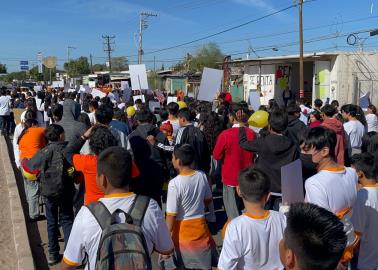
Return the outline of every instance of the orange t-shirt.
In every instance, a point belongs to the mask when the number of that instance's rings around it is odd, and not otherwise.
[[[73,157],[73,164],[76,171],[82,172],[84,176],[85,188],[84,201],[84,205],[87,205],[93,202],[97,201],[105,196],[104,192],[99,188],[96,181],[97,167],[97,155],[88,155],[74,154]],[[138,177],[140,173],[134,161],[132,161],[132,178]]]
[[[33,157],[40,149],[44,148],[46,144],[46,140],[44,135],[44,131],[45,129],[41,127],[32,127],[28,129],[19,142],[20,157],[20,161],[21,160],[25,158],[29,159]]]
[[[86,155],[74,154],[73,157],[73,163],[75,170],[83,173],[84,177],[85,185],[84,204],[87,205],[93,202],[98,201],[98,199],[103,198],[105,194],[98,186],[96,182],[97,164],[97,155]]]

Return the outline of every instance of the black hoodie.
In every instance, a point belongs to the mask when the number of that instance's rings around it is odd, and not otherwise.
[[[261,137],[253,141],[248,141],[244,129],[239,129],[239,142],[241,147],[246,150],[256,153],[258,156],[254,164],[255,167],[260,169],[267,174],[271,182],[271,192],[281,193],[281,167],[290,163],[299,158],[299,154],[297,147],[291,139],[283,135],[269,134],[265,137]]]
[[[299,148],[300,141],[302,137],[306,132],[308,129],[308,128],[297,116],[289,115],[288,118],[288,126],[286,132],[286,134],[297,146]]]
[[[167,155],[164,151],[154,147],[146,140],[147,136],[153,135],[159,143],[168,144],[165,135],[157,128],[151,124],[141,124],[128,136],[129,142],[134,156],[135,162],[140,171],[140,178],[132,186],[134,192],[138,194],[149,196],[160,202],[160,197],[164,181],[168,174],[168,159]]]

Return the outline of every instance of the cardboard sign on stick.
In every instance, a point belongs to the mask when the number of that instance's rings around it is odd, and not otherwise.
[[[143,63],[142,65],[129,65],[129,69],[131,81],[132,90],[145,90],[149,89],[148,84],[146,69],[146,67]]]
[[[177,97],[168,96],[167,99],[167,104],[168,104],[172,102],[177,102]]]
[[[212,102],[216,97],[216,93],[220,91],[223,75],[223,70],[220,70],[208,68],[205,67],[203,71],[201,82],[197,99],[200,100]]]
[[[260,99],[260,95],[258,91],[252,91],[254,90],[250,91],[249,96],[249,103],[254,111],[257,111],[259,108],[261,104]]]

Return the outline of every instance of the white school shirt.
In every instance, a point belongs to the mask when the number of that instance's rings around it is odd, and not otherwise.
[[[85,269],[95,269],[96,256],[102,231],[100,226],[87,207],[82,207],[75,219],[65,251],[63,260],[67,264],[73,266],[77,266],[81,264],[85,257],[86,252],[88,255],[88,261],[90,265],[86,265]],[[142,223],[142,231],[146,241],[148,250],[151,254],[154,249],[161,252],[165,252],[173,250],[173,244],[164,219],[163,214],[156,201],[151,199]],[[123,194],[114,194],[107,198],[100,199],[112,214],[117,208],[127,212],[128,212],[136,196],[134,193],[125,193]]]
[[[96,124],[95,112],[90,112],[92,113],[88,113],[88,116],[91,124],[94,125]]]
[[[358,260],[358,269],[365,270],[378,269],[378,246],[377,242],[378,238],[378,185],[372,187],[365,187],[358,191],[357,195],[357,199],[353,209],[353,212],[351,220],[355,231],[362,233],[359,255]]]
[[[286,226],[286,217],[281,213],[274,211],[269,211],[267,217],[254,217],[247,214],[244,214],[232,220],[227,226],[223,245],[218,264],[220,270],[246,269],[244,270],[276,270],[284,268],[280,260],[279,251],[279,242],[283,237],[283,233]]]
[[[360,121],[356,120],[351,120],[353,121],[349,121],[343,124],[344,128],[345,131],[349,138],[351,148],[361,148],[362,140],[363,135],[364,137],[365,132],[365,128],[361,123]]]
[[[10,115],[10,102],[11,98],[8,96],[0,96],[0,116],[3,116]]]
[[[306,180],[305,185],[306,194],[305,201],[311,203],[315,204],[328,210],[335,214],[342,210],[353,207],[356,199],[358,178],[356,172],[353,168],[345,168],[338,170],[322,170],[313,176]]]
[[[15,128],[15,129],[13,137],[13,145],[14,157],[16,165],[19,168],[21,165],[21,163],[19,159],[20,155],[20,152],[18,143],[18,139],[22,132],[24,128],[22,124],[23,123],[19,123]]]
[[[378,132],[378,119],[377,115],[373,114],[368,114],[364,117],[366,117],[366,119],[368,127],[368,132],[369,132],[373,131]]]
[[[168,215],[175,215],[177,220],[187,220],[197,218],[204,217],[205,213],[205,207],[204,200],[211,199],[212,195],[206,176],[203,172],[195,171],[194,174],[186,176],[182,175],[177,176],[169,182],[167,200],[166,211]]]

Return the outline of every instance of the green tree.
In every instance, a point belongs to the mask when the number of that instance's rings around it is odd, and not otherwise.
[[[7,72],[7,68],[5,64],[0,64],[0,74],[6,74]]]
[[[202,47],[197,50],[192,56],[188,54],[185,60],[173,66],[173,69],[177,71],[189,72],[193,72],[202,71],[204,67],[213,68],[219,68],[220,64],[218,63],[223,62],[224,55],[219,47],[216,43],[208,43]]]
[[[50,69],[49,69],[44,66],[43,67],[42,73],[39,73],[38,70],[38,66],[34,66],[29,72],[30,76],[31,79],[35,81],[46,81],[44,82],[50,81]],[[55,77],[57,70],[58,69],[55,68],[51,69],[51,79],[52,81],[55,80]]]
[[[113,71],[123,71],[128,69],[128,61],[126,57],[122,56],[120,57],[115,57],[111,58],[112,70]]]
[[[69,60],[71,61],[65,63],[64,66],[64,68],[69,76],[71,77],[75,77],[83,75],[87,75],[90,74],[90,66],[87,57],[81,57],[75,60]]]
[[[102,64],[95,64],[92,66],[93,72],[103,71],[106,71],[107,69],[106,65]]]

